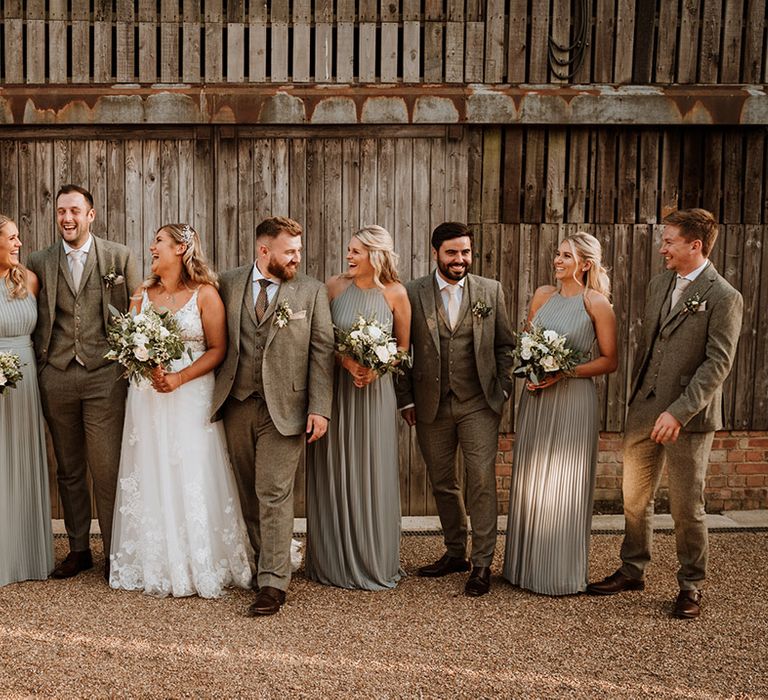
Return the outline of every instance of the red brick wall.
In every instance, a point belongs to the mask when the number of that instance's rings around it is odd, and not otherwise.
[[[706,490],[707,512],[719,512],[725,510],[747,510],[768,508],[768,431],[722,431],[716,433],[710,458]],[[600,440],[595,492],[596,510],[604,512],[621,512],[622,433],[601,433]],[[513,466],[513,434],[500,435],[496,472],[500,513],[506,513],[508,509],[510,480]],[[663,478],[658,498],[663,502],[666,498],[666,477]]]

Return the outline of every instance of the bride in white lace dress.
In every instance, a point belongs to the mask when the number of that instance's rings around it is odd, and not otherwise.
[[[113,589],[142,590],[150,595],[218,597],[228,585],[250,588],[253,554],[245,528],[221,423],[209,423],[215,369],[223,360],[226,347],[226,324],[224,307],[216,289],[216,275],[207,267],[197,233],[188,225],[174,224],[160,228],[150,248],[152,258],[151,275],[134,296],[131,304],[139,310],[149,305],[171,311],[180,325],[185,345],[191,352],[173,363],[168,372],[156,369],[152,382],[131,383],[128,394],[113,529],[109,583]]]

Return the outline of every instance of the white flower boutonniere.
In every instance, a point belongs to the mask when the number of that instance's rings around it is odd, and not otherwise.
[[[487,305],[484,301],[481,300],[474,303],[472,307],[471,312],[475,317],[480,318],[487,318],[492,312],[491,307]]]
[[[706,310],[706,301],[702,301],[698,293],[692,297],[688,299],[684,302],[684,308],[682,313],[690,313],[692,314]]]
[[[275,311],[274,318],[275,325],[279,328],[285,327],[293,316],[293,311],[289,306],[287,300],[280,303]]]
[[[105,275],[103,275],[102,279],[107,289],[111,289],[120,284],[124,284],[124,276],[116,274],[115,266],[111,265]]]

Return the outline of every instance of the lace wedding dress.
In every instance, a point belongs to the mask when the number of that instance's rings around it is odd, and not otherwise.
[[[236,486],[229,462],[221,422],[209,423],[214,377],[212,372],[186,383],[167,395],[156,392],[149,382],[131,383],[127,400],[110,559],[110,587],[118,589],[141,590],[150,595],[218,597],[228,585],[250,588],[253,554],[242,517]],[[196,290],[187,304],[175,313],[186,346],[196,360],[206,349]],[[186,352],[181,359],[172,363],[171,371],[177,371],[193,362]],[[143,307],[151,303],[144,292]]]

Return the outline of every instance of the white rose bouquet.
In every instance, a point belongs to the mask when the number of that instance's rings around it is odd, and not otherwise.
[[[177,321],[170,312],[159,312],[150,306],[138,313],[134,309],[125,314],[110,306],[112,316],[108,328],[107,339],[110,349],[105,358],[116,361],[124,367],[124,376],[137,383],[141,378],[149,379],[154,368],[162,366],[167,368],[171,361],[181,358],[184,351],[184,345]]]
[[[0,352],[0,395],[4,394],[8,389],[15,388],[16,384],[22,379],[21,364],[20,358],[17,354],[9,352]]]
[[[334,327],[335,337],[335,349],[339,353],[350,357],[365,367],[371,368],[381,375],[388,373],[403,374],[402,366],[410,366],[410,357],[407,351],[397,349],[396,340],[374,319],[367,320],[360,315],[354,325],[347,331]]]
[[[559,371],[568,374],[582,361],[582,354],[574,349],[567,347],[567,337],[552,330],[546,330],[538,326],[534,326],[530,329],[516,334],[516,345],[512,353],[513,363],[513,374],[526,379],[533,384],[540,384],[548,375]]]

